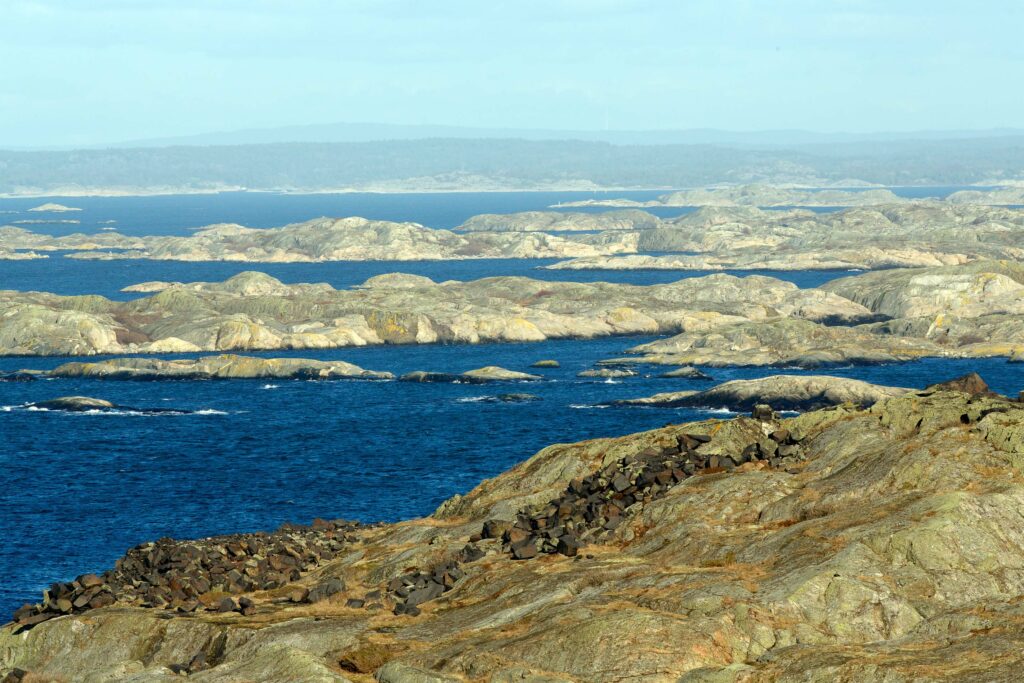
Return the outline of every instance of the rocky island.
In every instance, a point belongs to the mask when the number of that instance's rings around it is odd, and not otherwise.
[[[639,210],[597,213],[529,212],[503,215],[484,214],[471,218],[454,231],[428,228],[418,224],[368,220],[361,218],[323,218],[278,228],[255,229],[233,224],[210,225],[189,236],[125,236],[113,231],[55,237],[9,226],[0,228],[0,254],[12,259],[22,254],[61,251],[76,259],[141,259],[204,262],[224,261],[285,263],[382,260],[391,261],[497,258],[547,258],[568,259],[545,267],[566,270],[754,270],[874,269],[955,265],[981,259],[1018,259],[1024,257],[1024,209],[956,202],[904,201],[821,213],[799,208],[765,210],[749,206],[709,206],[684,216],[662,219]]]
[[[532,341],[561,338],[592,338],[612,335],[669,333],[691,328],[704,329],[732,322],[788,317],[806,320],[854,323],[875,318],[867,308],[830,292],[800,289],[788,282],[756,276],[746,278],[718,275],[661,285],[639,286],[604,283],[547,282],[518,277],[498,277],[472,281],[435,283],[425,277],[396,274],[373,277],[353,290],[337,290],[325,284],[287,285],[262,273],[246,272],[219,283],[156,283],[142,286],[153,295],[125,303],[94,296],[61,296],[45,293],[0,291],[0,355],[69,355],[330,348],[376,344],[404,344],[441,342]]]
[[[614,207],[683,207],[706,206],[728,207],[739,206],[762,207],[832,207],[869,206],[898,203],[904,200],[890,190],[882,188],[828,188],[754,183],[750,184],[687,189],[664,194],[654,200],[641,202],[624,199],[599,199],[562,203],[559,207],[603,206]]]
[[[536,211],[507,214],[483,214],[472,217],[456,229],[460,231],[471,232],[573,232],[580,231],[597,232],[609,230],[645,230],[659,227],[661,221],[655,216],[643,210],[626,210],[591,213],[551,211]]]
[[[546,282],[517,277],[497,277],[468,282],[434,282],[422,276],[396,274],[377,276],[351,290],[337,290],[325,284],[287,285],[262,273],[244,273],[220,283],[142,283],[135,289],[153,294],[130,302],[114,302],[98,296],[67,297],[35,292],[0,292],[0,355],[71,355],[330,348],[379,344],[469,343],[599,337],[634,334],[675,334],[631,349],[637,356],[605,360],[605,364],[824,366],[833,363],[882,363],[923,358],[1024,357],[1024,335],[1020,313],[1024,308],[1024,270],[1014,262],[978,261],[959,266],[881,271],[842,279],[817,289],[800,289],[788,282],[761,276],[737,277],[720,274],[660,285],[640,286],[605,283]]]
[[[77,234],[63,237],[53,237],[11,227],[0,228],[0,248],[74,251],[68,258],[103,259],[141,259],[187,261],[304,262],[383,260],[396,261],[489,258],[568,258],[636,251],[633,233],[623,232],[618,235],[580,235],[572,238],[540,232],[523,233],[514,231],[457,233],[449,230],[433,229],[414,223],[402,223],[351,218],[323,218],[278,228],[256,229],[234,224],[219,224],[205,227],[188,236],[164,236],[132,237],[109,231],[94,235]]]
[[[625,199],[594,199],[562,203],[559,207],[603,206],[608,207],[695,207],[706,206],[729,207],[739,206],[760,207],[843,207],[884,205],[917,201],[898,196],[891,190],[852,180],[845,183],[836,183],[831,187],[820,187],[757,183],[741,185],[727,185],[687,189],[664,194],[654,200],[642,202]],[[1016,185],[977,190],[963,190],[952,193],[943,200],[930,197],[929,202],[944,201],[957,204],[1024,205],[1024,190]]]
[[[106,681],[235,681],[247,679],[453,683],[460,681],[657,681],[1012,680],[1022,664],[1019,643],[1023,635],[1014,600],[1024,589],[1018,560],[1024,490],[1019,475],[1024,410],[1018,403],[983,392],[969,393],[938,388],[859,407],[843,405],[780,421],[772,414],[670,426],[659,430],[547,448],[503,475],[445,503],[430,517],[392,525],[364,526],[333,522],[196,541],[159,541],[134,548],[110,571],[51,586],[44,604],[25,606],[0,633],[0,672],[19,680]]]
[[[637,233],[637,252],[685,252],[677,254],[584,257],[547,266],[553,269],[582,270],[619,270],[642,269],[673,270],[764,270],[877,269],[956,265],[979,259],[1019,259],[1024,257],[1024,209],[922,202],[907,203],[869,208],[852,208],[830,213],[816,213],[802,209],[768,211],[749,207],[722,208],[709,207],[675,219],[663,220],[657,228]]]
[[[612,401],[612,406],[692,407],[729,410],[739,412],[751,410],[762,404],[767,404],[776,409],[787,411],[804,411],[845,404],[869,406],[881,400],[906,394],[913,390],[905,388],[881,386],[854,379],[817,375],[777,375],[753,380],[733,380],[702,391],[685,391],[660,393],[649,397]]]
[[[84,363],[78,362],[63,364],[50,371],[37,373],[41,376],[56,378],[79,378],[125,380],[148,380],[255,379],[393,379],[392,373],[367,370],[343,361],[321,361],[292,358],[260,358],[224,354],[193,359],[162,360],[151,358],[131,357]]]
[[[58,203],[48,202],[28,209],[26,210],[30,212],[47,212],[60,213],[81,211],[81,208],[68,206]]]

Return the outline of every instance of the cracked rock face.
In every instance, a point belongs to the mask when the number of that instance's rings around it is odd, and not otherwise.
[[[196,681],[280,680],[359,681],[374,675],[382,681],[880,681],[1013,680],[1023,664],[1024,612],[1017,603],[1024,590],[1024,476],[1024,406],[1000,397],[937,389],[882,400],[866,410],[845,406],[811,412],[786,420],[741,418],[673,426],[645,433],[548,447],[510,471],[448,501],[432,517],[360,530],[357,542],[338,549],[287,585],[233,596],[235,611],[198,610],[185,616],[171,610],[118,604],[52,618],[17,634],[11,625],[0,631],[0,671],[21,670],[66,681],[169,681],[186,669]],[[620,515],[624,518],[569,556],[556,551],[524,561],[509,556],[500,538],[484,538],[481,529],[509,528],[523,509],[543,512],[578,481],[681,448],[686,439],[688,451],[722,459],[755,443],[799,444],[799,456],[778,467],[755,457],[727,472],[712,468],[678,479],[653,480],[659,493]],[[433,583],[420,579],[460,554],[475,535],[473,559],[441,575],[442,588],[415,594],[415,609],[393,614],[388,585],[410,594]],[[331,586],[320,602],[291,601],[291,593]],[[616,475],[606,482],[611,496],[617,492]]]

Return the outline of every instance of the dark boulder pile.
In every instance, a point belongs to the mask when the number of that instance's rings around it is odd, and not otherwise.
[[[311,526],[287,525],[275,532],[228,535],[188,541],[178,541],[167,538],[137,546],[117,561],[115,568],[99,576],[87,573],[73,581],[55,583],[46,590],[41,604],[23,606],[14,615],[15,623],[28,627],[57,616],[120,603],[190,612],[198,610],[251,613],[255,611],[255,603],[244,597],[237,600],[230,596],[253,591],[278,588],[298,579],[305,573],[332,559],[345,544],[353,542],[359,525],[353,522],[316,520]],[[334,586],[327,581],[321,591],[329,595]],[[305,595],[302,600],[315,601],[319,596]]]
[[[730,455],[709,455],[701,452],[700,447],[712,440],[710,436],[699,434],[685,434],[678,437],[676,445],[659,449],[650,448],[635,455],[625,457],[586,477],[572,481],[562,495],[539,508],[520,512],[513,523],[494,520],[484,523],[480,538],[500,538],[504,548],[515,559],[525,560],[543,553],[557,553],[572,557],[589,541],[597,540],[618,528],[627,516],[639,510],[642,505],[660,497],[677,484],[690,476],[730,471],[748,462],[766,461],[769,466],[780,467],[785,465],[784,458],[799,456],[799,447],[788,430],[773,431],[771,437],[751,444],[738,453]],[[762,408],[760,417],[770,418]]]
[[[627,456],[583,478],[573,480],[562,494],[545,505],[521,511],[514,521],[493,519],[486,522],[457,556],[426,571],[417,570],[392,579],[387,588],[389,597],[395,604],[394,613],[415,616],[421,613],[418,606],[451,590],[464,573],[460,566],[486,556],[476,543],[486,539],[500,539],[503,550],[516,560],[527,560],[542,554],[560,554],[574,558],[588,542],[597,541],[611,533],[646,504],[665,495],[675,485],[692,476],[731,471],[747,463],[764,462],[767,467],[787,468],[803,459],[799,439],[788,430],[780,428],[731,455],[706,454],[700,449],[713,438],[702,434],[682,434],[675,445],[662,448],[649,448],[635,455]],[[753,411],[754,419],[770,423],[777,418],[771,406],[760,404]]]
[[[388,586],[389,595],[395,603],[394,613],[415,616],[420,613],[418,605],[441,596],[445,592],[452,589],[457,581],[464,576],[464,572],[460,569],[458,559],[435,566],[430,571],[416,571],[392,579]]]

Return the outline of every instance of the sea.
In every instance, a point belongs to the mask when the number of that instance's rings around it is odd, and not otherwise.
[[[541,374],[542,381],[482,385],[355,381],[254,380],[141,382],[58,379],[0,385],[0,622],[22,603],[37,601],[49,583],[109,568],[129,547],[162,537],[193,538],[225,533],[274,529],[287,522],[306,523],[317,517],[390,522],[429,514],[444,500],[506,470],[550,444],[626,434],[680,422],[730,417],[726,411],[608,406],[607,401],[686,389],[703,389],[723,381],[777,374],[778,368],[703,368],[714,379],[701,381],[659,377],[667,368],[641,366],[638,376],[611,380],[576,377],[578,373],[653,337],[614,337],[586,341],[564,340],[535,343],[400,346],[252,354],[346,360],[371,370],[460,372],[490,364]],[[49,200],[84,209],[56,216],[79,224],[21,224],[28,229],[87,233],[111,225],[128,234],[187,234],[196,227],[224,221],[266,228],[326,215],[415,221],[432,227],[453,228],[474,214],[546,209],[553,204],[601,196],[594,193],[507,193],[281,195],[267,193],[138,197],[0,199],[0,223],[41,218],[27,209]],[[286,282],[328,282],[341,289],[385,272],[409,272],[445,281],[504,275],[649,284],[702,274],[659,271],[538,271],[545,261],[501,259],[448,262],[346,262],[323,264],[214,264],[137,261],[77,261],[56,256],[38,261],[0,261],[0,288],[127,298],[123,286],[147,280],[218,281],[244,270],[262,270]],[[920,387],[976,370],[999,392],[1015,395],[1024,387],[1024,365],[998,360],[927,360],[906,363],[828,368],[828,373],[888,385]],[[77,414],[27,409],[27,404],[66,395],[85,395],[109,400],[122,407],[110,412]],[[808,288],[851,273],[845,271],[764,272]],[[50,368],[72,359],[0,357],[0,372]],[[530,370],[530,364],[543,359],[559,360],[561,368]],[[509,403],[501,398],[508,393],[529,393],[537,400]],[[608,194],[647,200],[662,192],[633,192]],[[676,208],[661,215],[678,215],[687,209]]]

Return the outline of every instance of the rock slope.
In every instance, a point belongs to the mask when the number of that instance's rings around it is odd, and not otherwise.
[[[880,401],[868,409],[841,406],[785,420],[742,418],[674,426],[619,438],[548,447],[512,470],[446,502],[432,517],[379,527],[342,528],[342,537],[304,565],[284,563],[287,548],[270,544],[266,563],[282,562],[284,585],[267,589],[256,559],[251,580],[188,597],[205,586],[190,583],[161,596],[175,566],[195,564],[192,580],[235,562],[247,569],[257,547],[234,538],[143,547],[126,555],[115,575],[89,576],[51,588],[54,606],[41,623],[9,625],[0,632],[0,672],[27,672],[41,681],[176,681],[180,671],[199,683],[257,680],[424,682],[493,681],[710,681],[761,682],[1015,680],[1023,663],[1024,622],[1017,603],[1024,590],[1024,476],[1024,407],[1001,397],[935,390]],[[154,597],[117,590],[122,575],[154,586]],[[333,525],[291,547],[300,558],[334,532]],[[98,588],[118,603],[91,609],[82,592]],[[36,607],[18,614],[29,621]]]

